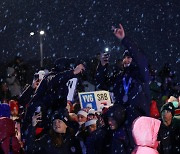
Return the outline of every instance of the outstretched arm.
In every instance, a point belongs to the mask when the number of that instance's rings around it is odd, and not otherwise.
[[[133,60],[137,65],[139,69],[141,75],[140,78],[143,82],[148,82],[149,80],[148,63],[146,58],[138,46],[132,41],[128,38],[126,37],[124,29],[122,25],[120,24],[119,23],[119,28],[113,28],[114,30],[114,34],[128,50],[131,53]]]
[[[119,28],[115,28],[113,25],[112,29],[114,30],[114,34],[119,40],[123,40],[125,37],[125,32],[123,27],[120,23],[119,26]]]

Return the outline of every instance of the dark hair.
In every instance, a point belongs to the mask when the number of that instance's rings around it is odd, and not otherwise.
[[[62,134],[58,133],[57,133],[52,129],[51,128],[49,132],[53,145],[54,143],[55,147],[61,147],[63,143],[63,139]]]
[[[59,147],[63,146],[65,139],[63,134],[55,132],[52,127],[49,132],[49,134],[51,138],[52,142],[55,147]],[[66,133],[70,133],[72,136],[73,134],[74,133],[72,128],[68,127],[67,126]]]

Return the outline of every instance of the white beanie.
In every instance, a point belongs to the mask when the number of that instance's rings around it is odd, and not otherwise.
[[[88,113],[86,111],[80,110],[77,115],[82,115],[87,118]]]
[[[41,70],[37,73],[39,75],[39,79],[42,80],[43,79],[45,75],[45,71]]]
[[[86,107],[88,108],[92,108],[92,104],[87,104]]]
[[[91,125],[96,124],[97,120],[93,119],[94,120],[90,120],[85,123],[85,127],[87,127]]]
[[[92,114],[95,115],[95,110],[94,109],[90,109],[88,112],[88,115]]]

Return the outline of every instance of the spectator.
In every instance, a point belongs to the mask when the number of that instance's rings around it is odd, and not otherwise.
[[[86,111],[82,110],[80,110],[77,115],[78,117],[78,122],[81,127],[87,120],[87,117],[88,113]]]
[[[88,135],[85,142],[86,147],[87,151],[87,154],[94,154],[103,153],[101,152],[103,151],[99,150],[103,148],[101,143],[102,139],[100,138],[99,137],[99,136],[96,130],[97,130],[97,123],[96,125],[97,120],[93,119],[94,120],[90,120],[85,123],[85,125],[88,131]]]
[[[157,136],[158,132],[160,127],[161,121],[153,118],[147,117],[143,117],[143,116],[136,119],[135,120],[132,127],[132,133],[136,144],[136,148],[133,150],[132,154],[159,154],[157,150],[158,145]]]
[[[97,119],[96,112],[94,109],[90,109],[88,112],[87,119],[90,120]]]
[[[92,119],[90,120],[85,123],[85,127],[87,128],[89,133],[90,133],[94,132],[97,128],[96,124],[97,120],[96,119]]]
[[[11,114],[11,117],[9,117],[13,120],[19,119],[19,112],[18,114],[19,110],[19,107],[18,102],[14,100],[10,100],[9,102]]]
[[[48,75],[44,72],[46,71],[40,70],[39,72],[34,74],[33,80],[31,85],[27,84],[24,88],[24,89],[21,94],[19,98],[18,99],[18,100],[20,104],[21,105],[25,107],[26,107],[26,106],[30,101],[35,93],[35,92],[37,89],[41,81],[44,77],[46,75]]]
[[[178,119],[174,118],[174,115],[175,109],[172,103],[171,102],[167,102],[169,103],[164,104],[161,109],[161,124],[160,129],[158,135],[158,139],[160,142],[159,152],[162,154],[175,154],[179,152],[180,142],[180,121]]]
[[[42,113],[33,116],[32,119],[32,126],[29,127],[29,133],[31,134],[30,138],[29,136],[26,143],[27,153],[44,153],[49,154],[54,153],[61,153],[65,154],[68,153],[79,154],[83,153],[81,151],[80,145],[78,141],[75,137],[73,131],[68,125],[68,119],[67,115],[63,113],[55,112],[55,113],[52,118],[52,123],[51,128],[48,134],[44,135],[44,136],[37,140],[35,138],[35,129],[34,129],[38,122],[40,122],[41,114]]]
[[[78,118],[78,122],[79,126],[78,132],[77,130],[75,137],[76,136],[80,142],[81,147],[83,154],[86,154],[86,148],[85,144],[86,138],[88,134],[85,128],[85,122],[87,121],[87,117],[88,113],[85,111],[81,109],[77,114]]]
[[[14,100],[10,100],[9,103],[11,113],[10,118],[11,119],[15,122],[15,128],[16,136],[21,143],[21,129],[20,131],[21,125],[21,120],[19,116],[19,107],[18,102]]]
[[[132,124],[134,120],[135,119],[140,116],[150,116],[150,102],[149,81],[149,77],[148,64],[147,60],[140,49],[132,42],[131,42],[125,34],[124,30],[121,24],[120,23],[120,27],[114,29],[114,33],[115,35],[127,49],[123,54],[123,72],[121,69],[118,74],[114,74],[112,73],[108,74],[109,56],[105,56],[102,53],[101,62],[97,68],[96,81],[97,88],[105,90],[109,90],[113,92],[114,94],[115,100],[115,104],[119,104],[123,105],[126,109],[127,115],[127,121],[126,123],[129,134],[130,139],[132,148],[134,148],[134,146],[131,129]]]
[[[10,92],[11,96],[12,97],[16,98],[20,95],[21,91],[21,87],[20,82],[17,77],[17,73],[15,69],[12,67],[8,67],[7,70],[7,77],[6,79],[8,88]]]
[[[108,134],[109,132],[108,138],[105,138],[103,139],[107,141],[106,144],[103,146],[106,147],[106,153],[112,154],[117,153],[125,154],[129,154],[131,150],[130,148],[131,148],[129,144],[130,143],[129,141],[127,132],[125,126],[124,128],[124,123],[126,119],[126,113],[125,109],[121,106],[116,104],[116,105],[109,107],[109,109],[107,112],[108,124],[110,131],[107,131]]]
[[[28,126],[30,121],[28,121],[25,119],[28,118],[23,116],[25,116],[24,113],[28,110],[29,104],[35,93],[35,92],[37,89],[41,81],[44,77],[46,75],[45,71],[41,70],[39,72],[34,74],[33,80],[31,85],[27,84],[18,99],[19,104],[23,107],[23,110],[21,114],[22,125],[21,129],[23,138],[24,138],[24,133],[27,128],[27,124]]]
[[[66,84],[70,78],[77,77],[78,73],[79,75],[85,69],[83,65],[81,64],[80,64],[73,70],[68,67],[64,64],[62,63],[68,63],[68,59],[64,58],[65,59],[58,59],[55,63],[55,67],[52,72],[51,72],[46,76],[44,77],[35,93],[35,94],[29,103],[29,107],[28,108],[25,116],[25,120],[23,120],[27,123],[23,126],[25,131],[26,129],[28,124],[31,120],[31,118],[33,114],[38,106],[41,106],[42,110],[42,127],[46,127],[45,128],[44,130],[48,130],[49,128],[50,117],[53,112],[60,109],[65,109],[67,105],[67,100],[68,88]]]
[[[8,154],[11,153],[16,154],[20,154],[20,151],[21,147],[17,138],[15,135],[15,126],[14,121],[7,117],[0,117],[0,152],[4,154]],[[5,114],[4,116],[6,116]]]
[[[162,97],[163,95],[167,96],[174,95],[178,95],[180,91],[180,87],[176,84],[175,79],[175,75],[176,75],[174,71],[172,71],[169,63],[165,63],[162,69],[160,70],[159,75],[161,79],[162,85],[161,84],[162,93]]]
[[[17,74],[17,78],[20,83],[21,83],[21,87],[24,87],[27,82],[27,78],[28,68],[27,64],[25,63],[22,57],[23,56],[16,56],[14,59],[13,64],[12,62],[12,66],[9,67],[13,67],[15,70]]]
[[[9,90],[8,86],[6,82],[1,82],[0,87],[0,101],[3,103],[8,103],[9,99],[11,98],[11,94]]]

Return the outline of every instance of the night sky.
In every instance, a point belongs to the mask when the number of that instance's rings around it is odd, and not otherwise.
[[[105,47],[109,47],[112,56],[112,60],[122,57],[123,49],[119,42],[112,33],[111,26],[117,26],[121,22],[125,30],[126,35],[135,40],[144,51],[153,67],[158,69],[162,67],[165,62],[169,62],[173,70],[177,72],[177,76],[179,76],[180,60],[180,0],[97,0],[1,0],[0,5],[0,55],[1,57],[0,62],[7,62],[16,55],[21,55],[26,61],[33,60],[39,60],[39,31],[44,30],[46,34],[43,39],[43,49],[45,59],[55,59],[63,56],[72,57],[78,57],[82,58],[87,57],[93,57],[98,52],[103,51]],[[29,35],[31,31],[35,32],[34,36]]]

